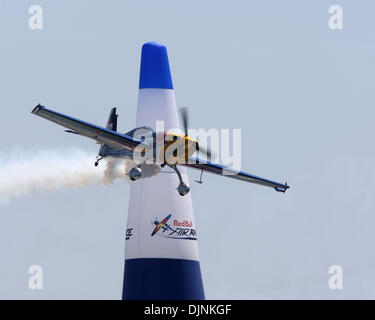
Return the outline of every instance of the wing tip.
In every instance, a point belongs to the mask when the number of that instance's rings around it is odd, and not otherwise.
[[[45,107],[40,104],[36,105],[38,106],[35,106],[31,112],[32,114],[36,114],[37,115],[41,109],[45,109],[43,108]]]
[[[277,186],[274,187],[275,191],[285,193],[287,189],[291,188],[290,187],[286,182],[285,185]]]

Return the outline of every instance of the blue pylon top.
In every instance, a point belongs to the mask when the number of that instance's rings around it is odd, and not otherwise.
[[[164,45],[157,42],[149,42],[142,45],[141,65],[140,74],[139,89],[150,88],[173,89],[173,85],[170,70],[167,52],[166,48]]]

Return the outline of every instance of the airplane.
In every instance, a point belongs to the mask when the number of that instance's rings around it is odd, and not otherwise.
[[[154,222],[154,223],[156,226],[151,235],[152,236],[157,233],[160,229],[163,229],[163,233],[164,232],[169,229],[170,229],[170,227],[167,223],[167,222],[171,217],[172,216],[170,213],[169,215],[160,222],[159,223],[156,219]]]
[[[134,159],[136,154],[144,154],[151,150],[153,152],[148,152],[149,162],[160,164],[161,167],[167,166],[174,170],[177,175],[179,180],[179,184],[177,188],[178,193],[183,196],[189,193],[190,189],[189,185],[183,181],[181,173],[178,167],[180,165],[195,169],[201,170],[201,177],[199,183],[202,183],[202,175],[203,171],[230,178],[243,181],[274,188],[278,192],[285,192],[290,186],[286,183],[284,184],[263,178],[241,171],[236,171],[226,166],[214,163],[209,160],[203,160],[198,157],[193,157],[194,153],[206,155],[207,159],[211,159],[213,153],[208,149],[201,146],[198,141],[188,136],[188,113],[186,108],[180,108],[181,115],[183,123],[184,134],[168,132],[156,132],[151,128],[146,126],[135,128],[124,134],[117,132],[117,117],[116,108],[111,109],[108,121],[105,128],[74,118],[52,110],[39,104],[30,112],[33,114],[53,122],[67,128],[66,132],[88,137],[94,140],[101,145],[95,165],[96,167],[102,159],[108,157],[117,157],[121,158]],[[128,174],[131,181],[136,181],[142,177],[142,164],[138,164],[129,170]],[[162,146],[158,153],[155,147],[158,143]],[[173,144],[173,153],[169,152],[171,144]]]

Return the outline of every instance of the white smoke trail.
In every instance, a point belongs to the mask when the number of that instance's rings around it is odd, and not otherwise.
[[[78,188],[90,185],[102,184],[107,185],[113,183],[115,179],[128,179],[126,174],[134,165],[131,160],[126,160],[110,158],[102,160],[98,167],[94,167],[95,154],[85,152],[80,150],[52,151],[27,151],[21,149],[7,153],[0,151],[0,204],[4,204],[19,197],[66,188]]]

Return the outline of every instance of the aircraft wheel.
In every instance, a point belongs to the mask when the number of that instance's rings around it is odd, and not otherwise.
[[[177,190],[181,196],[184,196],[189,193],[190,189],[189,185],[183,182],[181,182],[178,187]]]

